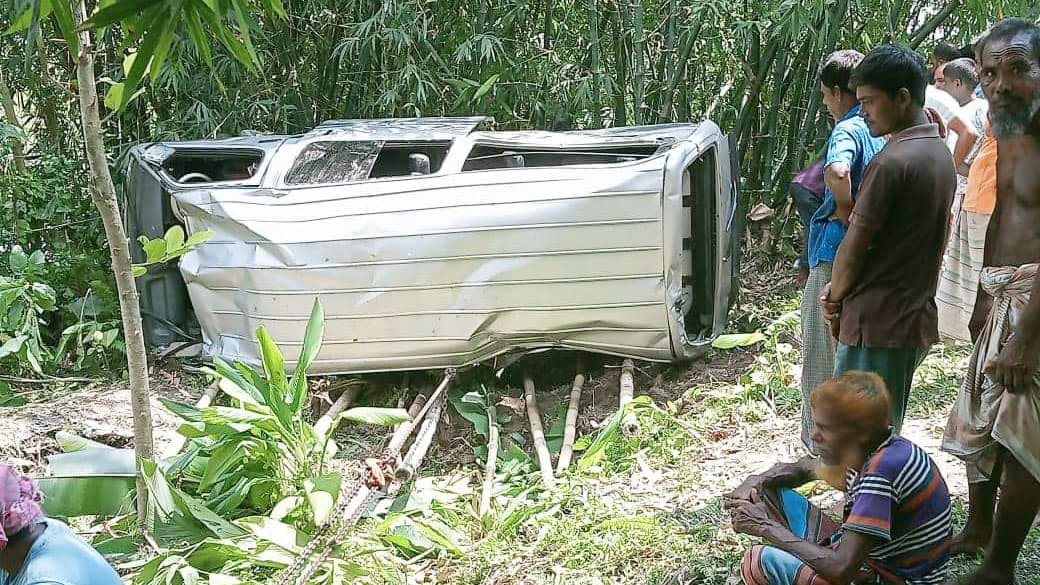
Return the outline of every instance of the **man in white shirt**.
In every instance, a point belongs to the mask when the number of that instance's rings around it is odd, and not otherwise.
[[[974,128],[971,123],[960,115],[960,104],[949,94],[929,84],[926,89],[925,107],[933,110],[942,118],[947,130],[947,144],[951,149],[956,169],[967,168],[966,162],[971,151],[979,137],[979,133]]]
[[[935,77],[935,84],[936,88],[943,90],[956,100],[960,107],[958,111],[960,117],[970,123],[979,136],[968,155],[964,168],[958,167],[958,173],[966,179],[968,168],[978,151],[985,133],[985,125],[988,109],[988,102],[975,96],[974,91],[978,84],[978,77],[974,60],[966,58],[961,58],[946,63],[940,68]]]

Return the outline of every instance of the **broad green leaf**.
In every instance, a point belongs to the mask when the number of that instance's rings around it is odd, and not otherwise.
[[[184,247],[192,249],[212,238],[216,233],[208,229],[191,234],[184,243]]]
[[[24,271],[28,264],[28,258],[21,246],[15,245],[9,254],[8,261],[10,268],[14,273],[19,274]]]
[[[308,535],[297,530],[289,525],[267,517],[257,516],[238,519],[236,523],[258,538],[276,545],[285,550],[295,554],[300,553],[309,540]]]
[[[716,349],[731,349],[737,347],[747,347],[765,341],[766,337],[763,333],[757,331],[752,333],[734,334],[722,335],[716,338],[712,343],[712,347]]]
[[[246,379],[243,374],[223,360],[218,357],[214,357],[214,366],[216,374],[225,379],[229,380],[236,385],[243,391],[249,394],[258,403],[267,403],[264,397],[259,391],[256,386]]]
[[[301,505],[304,503],[305,499],[299,496],[288,496],[279,501],[274,507],[270,513],[272,519],[280,521],[297,509]]]
[[[287,388],[287,383],[284,365],[284,356],[264,326],[262,326],[256,330],[256,336],[261,352],[262,362],[267,380],[280,392],[283,402]]]
[[[72,3],[64,1],[58,0],[51,2],[54,17],[65,40],[69,54],[77,58],[79,54],[78,35],[74,17],[72,13]]]
[[[177,401],[165,398],[160,396],[159,400],[165,407],[173,413],[186,421],[193,423],[199,423],[203,422],[203,416],[202,411],[193,406]]]
[[[397,408],[358,407],[347,410],[339,415],[341,419],[345,419],[353,422],[387,426],[390,426],[411,420],[406,410]]]
[[[93,449],[113,449],[113,447],[64,431],[58,431],[55,435],[55,439],[62,451],[68,453]]]
[[[155,263],[164,261],[167,254],[167,244],[166,240],[162,238],[148,239],[146,236],[142,236],[142,247],[146,255],[146,259],[148,263]]]
[[[200,493],[208,490],[218,481],[224,479],[225,475],[241,462],[246,455],[249,445],[248,441],[225,442],[213,451],[198,489]]]
[[[304,480],[304,486],[306,497],[312,512],[312,521],[315,526],[323,526],[328,520],[339,497],[342,479],[339,474],[328,474],[317,477],[312,480]]]
[[[54,476],[94,476],[101,475],[116,476],[120,475],[131,476],[135,474],[135,461],[134,452],[129,449],[115,449],[106,447],[81,450],[67,453],[60,453],[48,456],[49,468]]]
[[[10,385],[6,382],[0,381],[0,408],[9,407],[16,407],[28,404],[28,400],[24,397],[14,393]]]
[[[110,85],[105,95],[104,102],[106,108],[113,111],[117,110],[122,102],[125,84],[121,82]]]
[[[110,517],[125,513],[129,510],[135,488],[135,480],[133,476],[116,476],[101,475],[97,476],[67,477],[53,477],[39,478],[36,483],[45,497],[43,503],[44,510],[48,515],[61,517],[100,516]]]
[[[174,225],[167,230],[164,236],[164,240],[166,241],[166,249],[172,252],[179,250],[184,247],[185,241],[185,233],[183,227],[179,225]]]
[[[15,18],[4,34],[8,35],[28,30],[32,24],[33,12],[34,8],[30,5]],[[38,21],[43,21],[50,15],[53,9],[50,0],[40,0],[39,5]]]
[[[188,32],[193,45],[200,54],[207,65],[212,67],[212,51],[210,47],[210,41],[203,29],[199,15],[195,10],[195,5],[198,2],[194,2],[186,12],[186,18],[188,26]]]
[[[132,265],[132,275],[135,279],[145,275],[148,270],[146,266],[140,265]]]
[[[315,298],[298,360],[289,386],[292,393],[291,402],[291,409],[294,413],[301,408],[306,395],[307,388],[306,379],[306,373],[312,361],[316,358],[322,343],[324,331],[324,315],[322,306],[319,299]]]

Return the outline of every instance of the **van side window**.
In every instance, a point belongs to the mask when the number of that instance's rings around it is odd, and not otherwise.
[[[320,184],[335,184],[362,181],[368,179],[383,144],[381,141],[317,141],[309,144],[300,152],[286,176],[285,183],[291,185]]]

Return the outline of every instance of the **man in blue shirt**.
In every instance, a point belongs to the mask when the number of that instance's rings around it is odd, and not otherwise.
[[[802,441],[808,451],[815,453],[812,441],[812,425],[808,397],[818,384],[834,376],[835,344],[829,324],[825,320],[818,302],[824,286],[831,281],[832,265],[837,250],[846,232],[849,218],[866,167],[884,145],[884,139],[871,136],[869,129],[859,114],[859,103],[849,85],[850,74],[863,58],[861,53],[851,50],[842,50],[831,54],[822,63],[819,75],[823,103],[836,123],[828,143],[824,175],[826,187],[822,204],[810,222],[808,256],[810,273],[805,288],[801,308],[803,364],[801,385],[803,397],[802,418]]]

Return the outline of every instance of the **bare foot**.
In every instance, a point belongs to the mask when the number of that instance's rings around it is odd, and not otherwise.
[[[944,585],[1015,585],[1014,575],[988,567],[984,564],[971,573],[954,578],[945,582]]]
[[[983,554],[986,547],[989,543],[990,538],[989,535],[978,535],[967,531],[963,531],[952,538],[951,547],[950,552],[951,556],[968,555],[972,555],[977,556]]]

